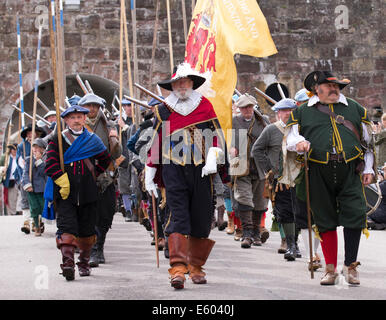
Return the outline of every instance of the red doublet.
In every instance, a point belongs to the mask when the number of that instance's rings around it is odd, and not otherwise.
[[[167,133],[167,136],[171,135],[175,132],[191,126],[200,124],[217,119],[217,116],[210,101],[203,96],[201,101],[197,108],[189,114],[185,116],[173,111],[169,116],[164,118],[160,116],[160,112],[156,111],[157,117],[155,128],[158,134],[158,144],[157,139],[153,139],[152,145],[148,153],[147,166],[157,168],[157,173],[155,177],[154,182],[158,184],[159,187],[163,187],[161,176],[161,164],[162,136],[162,122],[167,121],[169,122],[169,126],[170,132]],[[216,137],[214,137],[213,146],[217,146],[218,144]]]

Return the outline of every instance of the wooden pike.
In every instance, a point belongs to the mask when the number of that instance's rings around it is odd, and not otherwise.
[[[155,56],[156,45],[157,39],[158,26],[159,16],[160,2],[161,1],[157,0],[156,3],[155,21],[154,25],[153,36],[152,51],[151,62],[150,71],[149,82],[148,86],[150,89],[152,84],[153,78],[153,72]]]
[[[58,137],[61,137],[61,125],[60,108],[59,87],[58,80],[57,59],[56,54],[55,35],[56,31],[55,10],[55,1],[51,0],[51,6],[49,6],[50,13],[51,19],[49,19],[50,37],[51,59],[51,63],[53,72],[54,87],[54,91],[56,110],[56,126]],[[62,139],[58,139],[59,158],[60,162],[60,167],[64,173],[64,169],[63,150]]]
[[[42,29],[42,25],[39,25],[38,38],[37,52],[36,67],[35,79],[34,90],[33,111],[32,127],[31,148],[30,154],[29,173],[29,177],[31,184],[32,182],[32,169],[33,151],[32,147],[35,139],[36,114],[38,94],[39,73],[40,57],[41,41]]]
[[[169,43],[170,59],[170,69],[172,75],[173,73],[174,65],[173,50],[172,39],[171,30],[171,26],[170,7],[170,1],[168,0],[166,0],[167,8],[167,12],[168,30]]]
[[[38,118],[47,124],[50,125],[50,123],[42,117],[40,115],[36,114],[37,119]],[[21,109],[16,106],[17,105],[12,104],[12,107],[17,110],[21,115]],[[31,115],[25,112],[24,111],[24,115],[31,119],[32,121],[33,117]],[[21,128],[20,126],[19,131]]]

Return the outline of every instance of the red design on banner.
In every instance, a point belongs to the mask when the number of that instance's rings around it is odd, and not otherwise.
[[[188,36],[186,50],[186,55],[185,62],[189,63],[194,70],[198,63],[201,50],[204,50],[202,62],[200,64],[200,73],[204,73],[206,71],[212,71],[216,72],[215,65],[216,44],[215,35],[211,33],[208,41],[209,30],[201,23],[202,13],[200,13],[192,20],[193,26],[191,31]]]

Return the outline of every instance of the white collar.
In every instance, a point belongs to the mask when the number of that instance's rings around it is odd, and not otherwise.
[[[166,99],[167,104],[176,112],[184,116],[188,115],[196,109],[200,103],[202,99],[202,95],[196,91],[193,90],[191,95],[186,100],[182,100],[180,99],[172,92]]]
[[[313,106],[314,105],[321,100],[319,98],[317,95],[313,95],[309,100],[307,105],[309,106]],[[348,103],[346,98],[341,92],[339,98],[338,103],[342,103],[347,106],[348,106]]]

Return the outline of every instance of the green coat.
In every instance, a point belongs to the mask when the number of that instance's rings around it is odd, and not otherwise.
[[[338,123],[328,115],[317,110],[315,106],[308,106],[304,104],[292,112],[289,120],[287,126],[298,124],[300,135],[304,136],[311,144],[309,154],[309,160],[319,163],[327,164],[331,153],[335,147],[336,153],[343,153],[344,159],[349,162],[359,157],[363,158],[363,153],[360,142],[352,131],[343,125]],[[366,109],[361,106],[354,100],[347,98],[348,106],[344,105],[343,103],[331,104],[329,106],[332,111],[338,115],[342,115],[347,120],[351,121],[359,133],[362,134],[362,122],[370,123]]]

